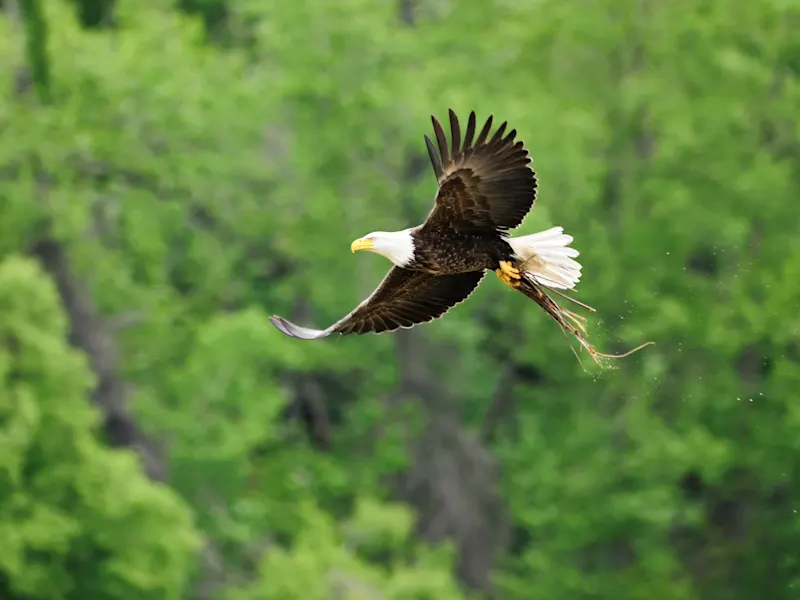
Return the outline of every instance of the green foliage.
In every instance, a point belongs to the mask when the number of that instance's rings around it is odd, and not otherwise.
[[[25,27],[26,52],[30,69],[39,98],[44,102],[48,101],[50,97],[50,73],[48,53],[48,38],[47,23],[44,17],[41,2],[37,0],[31,0],[22,3],[21,8],[22,19]]]
[[[97,413],[87,401],[92,379],[82,354],[66,346],[67,325],[54,287],[33,261],[11,256],[0,263],[0,371],[2,383],[0,390],[0,515],[0,539],[4,540],[0,566],[4,597],[35,599],[88,598],[181,598],[199,541],[188,509],[175,493],[145,479],[132,452],[106,449],[96,440]]]
[[[267,552],[260,566],[259,579],[246,589],[230,594],[231,600],[323,600],[333,597],[349,600],[365,600],[378,597],[390,600],[456,600],[464,597],[449,575],[450,557],[447,551],[420,550],[411,558],[403,558],[412,518],[408,511],[401,507],[381,505],[370,500],[362,499],[350,520],[340,528],[313,504],[304,504],[300,509],[303,521],[301,530],[290,550],[275,548]],[[365,552],[381,555],[380,565],[371,565],[358,555]]]
[[[479,485],[446,487],[482,467],[475,448],[489,451],[499,467],[508,543],[490,565],[495,598],[716,600],[793,599],[800,584],[798,489],[800,445],[800,322],[797,317],[800,76],[796,2],[523,2],[225,1],[117,0],[107,30],[85,16],[111,3],[82,1],[78,8],[64,1],[24,3],[25,13],[0,16],[0,78],[29,70],[40,99],[14,92],[0,96],[0,356],[2,363],[0,589],[8,597],[315,599],[463,599],[454,575],[474,568],[464,555],[489,543],[470,535],[470,523],[490,518]],[[658,344],[597,374],[581,367],[553,322],[526,300],[488,278],[469,301],[414,334],[299,343],[277,333],[265,317],[274,312],[319,325],[336,320],[370,292],[388,268],[383,258],[350,255],[347,244],[367,231],[401,229],[425,218],[434,186],[422,142],[430,114],[445,115],[447,107],[507,119],[532,152],[541,185],[537,205],[519,234],[561,224],[574,238],[585,270],[578,297],[598,309],[589,319],[590,338],[601,350],[623,350],[649,339]],[[145,480],[131,454],[98,443],[90,372],[80,353],[67,345],[69,327],[51,282],[25,255],[45,236],[61,244],[120,348],[122,373],[138,423],[167,449],[171,490]],[[313,451],[301,415],[324,413],[330,451]],[[482,440],[460,446],[436,433],[445,420],[459,429],[453,440]],[[399,491],[415,508],[395,504]]]

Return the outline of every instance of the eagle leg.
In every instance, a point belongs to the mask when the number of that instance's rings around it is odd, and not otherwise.
[[[519,288],[521,276],[520,271],[514,267],[512,263],[507,261],[500,261],[499,264],[500,268],[495,270],[498,278],[507,285],[513,288]]]

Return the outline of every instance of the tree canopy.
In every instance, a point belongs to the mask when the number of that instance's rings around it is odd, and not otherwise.
[[[530,599],[795,600],[800,589],[800,317],[797,309],[800,274],[800,4],[793,0],[649,2],[645,0],[448,2],[441,0],[298,0],[288,3],[221,0],[5,0],[0,18],[0,596],[15,600],[177,598],[249,600],[526,600]],[[437,322],[395,334],[300,342],[282,336],[266,319],[272,313],[323,326],[344,315],[373,289],[390,265],[383,258],[350,254],[349,242],[372,230],[398,230],[424,220],[436,189],[422,137],[448,110],[508,121],[531,152],[541,187],[535,207],[517,235],[560,225],[574,237],[584,271],[577,298],[598,309],[589,315],[589,339],[603,351],[622,351],[651,339],[656,345],[600,371],[530,301],[488,278],[471,297]]]

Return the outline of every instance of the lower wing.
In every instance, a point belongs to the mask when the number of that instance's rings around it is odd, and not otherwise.
[[[318,330],[297,325],[280,316],[273,316],[269,319],[277,329],[291,337],[308,340],[324,338],[334,333],[347,334],[381,333],[409,327],[439,318],[457,304],[466,300],[476,288],[485,274],[485,270],[449,275],[436,276],[419,271],[405,269],[395,266],[389,272],[376,290],[353,311],[326,329]]]

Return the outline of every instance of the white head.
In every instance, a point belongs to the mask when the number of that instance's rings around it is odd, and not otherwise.
[[[352,252],[363,250],[367,250],[386,257],[396,265],[402,267],[408,265],[414,259],[414,243],[410,229],[394,232],[373,232],[365,236],[354,241],[351,245]]]

